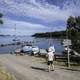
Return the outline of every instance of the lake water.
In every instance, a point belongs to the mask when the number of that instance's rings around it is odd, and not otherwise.
[[[34,45],[40,47],[38,48],[42,48],[47,49],[49,47],[49,43],[51,43],[51,45],[54,45],[56,52],[56,53],[61,54],[61,53],[64,49],[65,48],[61,45],[61,41],[58,39],[42,38],[37,38],[29,36],[17,36],[17,40],[18,39],[21,41],[32,41],[30,42],[34,41]],[[11,46],[0,47],[0,53],[6,53],[11,52],[16,50],[14,49],[21,48],[21,45],[9,45]],[[14,40],[14,36],[0,36],[0,44],[7,44],[14,43],[13,38]]]

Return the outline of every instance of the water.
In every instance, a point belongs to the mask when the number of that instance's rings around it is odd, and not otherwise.
[[[42,38],[36,38],[29,36],[17,36],[17,40],[18,39],[21,41],[34,41],[34,45],[40,47],[38,48],[42,48],[47,49],[49,47],[49,43],[51,43],[52,46],[53,44],[56,50],[56,53],[61,54],[61,52],[62,52],[64,48],[61,44],[61,41],[58,39]],[[21,45],[9,45],[11,46],[0,47],[0,53],[7,53],[15,51],[17,48],[21,48]],[[13,38],[14,40],[14,36],[0,36],[0,44],[7,44],[14,43]]]

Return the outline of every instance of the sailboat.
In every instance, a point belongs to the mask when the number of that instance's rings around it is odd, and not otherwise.
[[[50,38],[48,42],[49,44],[49,46],[47,50],[45,49],[40,49],[39,55],[40,54],[41,56],[45,56],[46,55],[48,50],[51,50],[54,54],[55,50],[54,45],[52,45],[51,41],[52,33],[50,33]]]
[[[14,33],[13,37],[14,37],[13,41],[15,41],[15,42],[20,40],[18,38],[17,40],[16,31],[16,25],[15,23]]]
[[[52,50],[53,53],[55,53],[55,49],[53,44],[52,46],[51,40],[52,36],[52,33],[50,33],[50,37],[49,44],[49,48],[47,49]]]

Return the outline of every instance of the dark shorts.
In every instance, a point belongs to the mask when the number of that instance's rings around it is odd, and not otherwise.
[[[53,63],[53,61],[48,61],[47,63],[48,65],[52,65]]]

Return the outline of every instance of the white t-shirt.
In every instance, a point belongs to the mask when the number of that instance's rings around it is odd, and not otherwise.
[[[53,61],[54,56],[53,51],[49,52],[48,52],[47,56],[48,54],[48,61]]]

